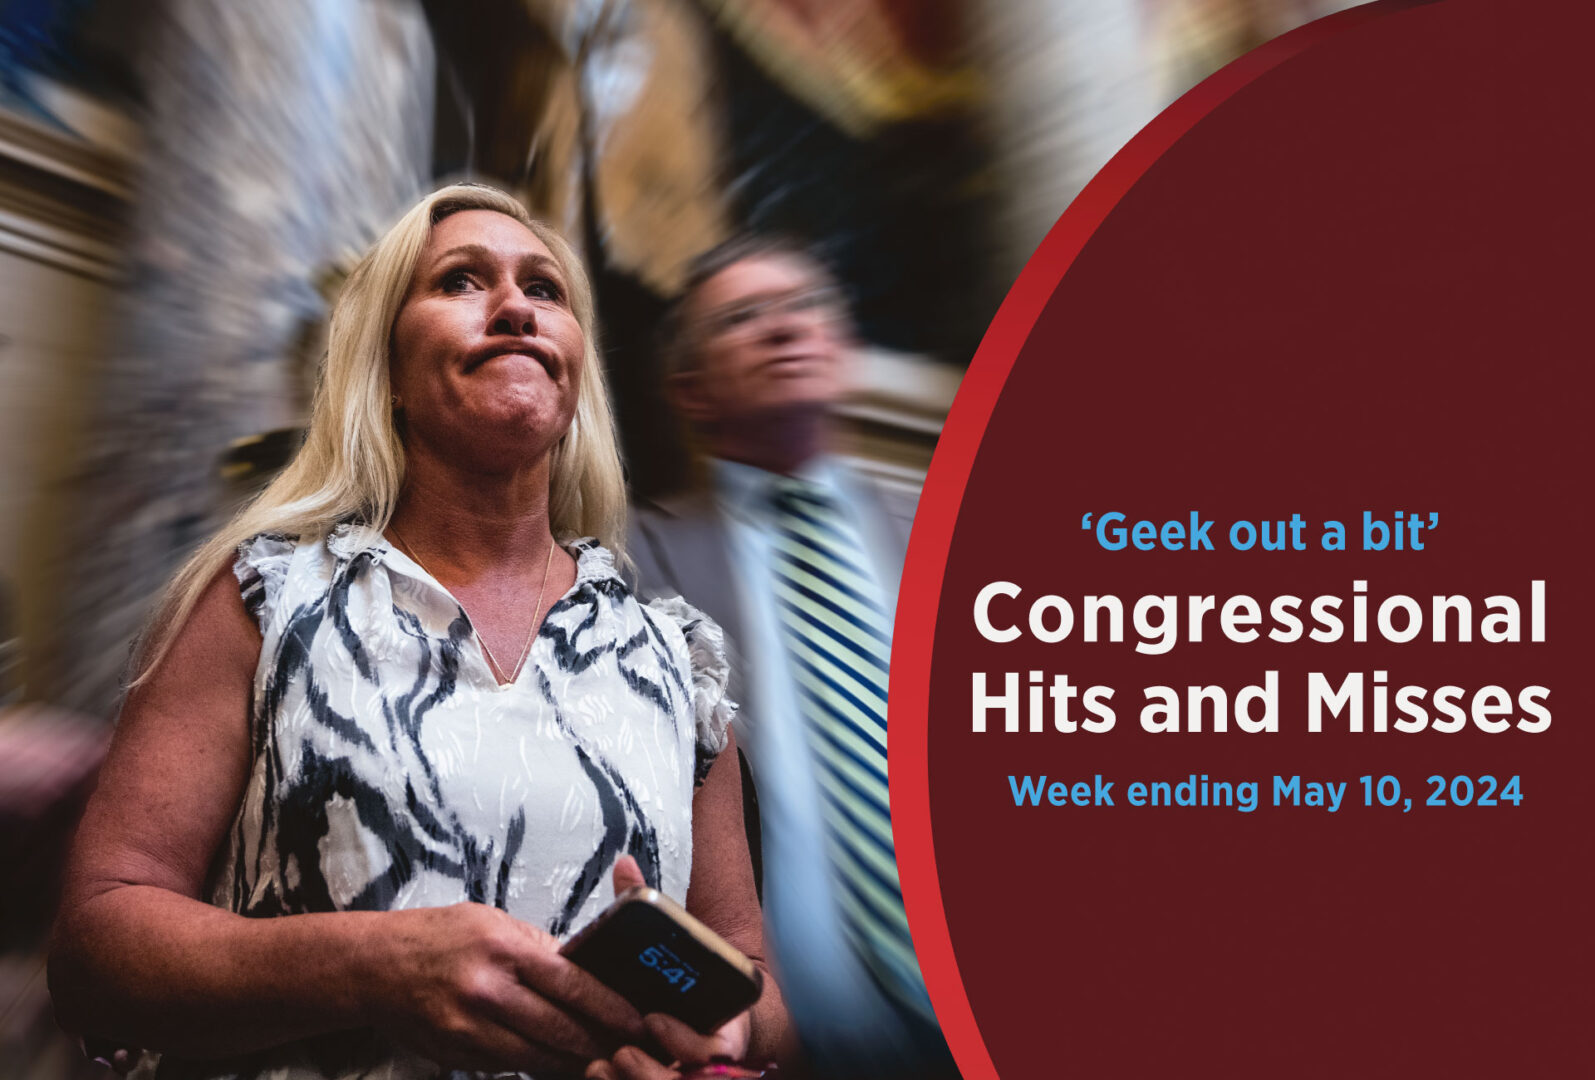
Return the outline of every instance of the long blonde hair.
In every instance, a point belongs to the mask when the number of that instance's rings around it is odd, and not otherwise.
[[[518,200],[494,187],[471,183],[447,186],[423,198],[380,239],[353,269],[332,310],[327,350],[303,446],[281,473],[181,567],[168,587],[145,634],[138,674],[128,689],[142,684],[162,659],[208,584],[244,540],[264,532],[318,538],[342,521],[356,520],[378,532],[386,528],[397,505],[405,474],[405,452],[390,404],[389,345],[392,329],[432,227],[445,217],[464,210],[492,210],[520,221],[546,245],[567,279],[571,308],[586,338],[576,412],[569,429],[552,451],[548,520],[557,542],[592,535],[623,560],[626,505],[623,475],[605,381],[599,363],[593,297],[587,273],[574,249],[554,228],[532,218]]]

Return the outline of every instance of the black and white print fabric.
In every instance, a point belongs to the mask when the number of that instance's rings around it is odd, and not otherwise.
[[[212,903],[249,916],[443,906],[467,900],[490,904],[565,939],[613,899],[610,871],[619,854],[633,854],[649,884],[684,903],[692,864],[691,810],[693,791],[722,747],[735,706],[724,694],[729,669],[719,627],[678,597],[641,605],[619,577],[609,552],[590,539],[574,543],[578,580],[548,613],[516,682],[500,687],[459,604],[432,576],[372,529],[349,523],[314,541],[264,534],[241,544],[235,570],[246,605],[264,637],[251,714],[252,767],[242,805],[213,872]],[[363,1077],[398,1080],[439,1075],[437,1067],[366,1035],[313,1040],[227,1063],[146,1059],[140,1074],[159,1078],[232,1077],[280,1080]]]

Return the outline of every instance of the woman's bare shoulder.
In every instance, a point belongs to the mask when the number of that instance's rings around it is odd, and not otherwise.
[[[192,702],[196,693],[206,696],[228,683],[250,685],[263,642],[257,622],[248,611],[232,564],[216,568],[171,640],[170,645],[142,685],[131,694],[127,705],[167,705],[174,696]]]
[[[69,879],[68,895],[111,881],[152,884],[197,896],[209,861],[242,795],[250,760],[249,714],[262,637],[245,607],[231,566],[218,568],[149,677],[128,693],[96,791],[86,811]]]

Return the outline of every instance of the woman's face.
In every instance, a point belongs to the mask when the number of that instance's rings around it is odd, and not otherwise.
[[[488,209],[456,212],[434,226],[392,330],[390,378],[402,409],[407,445],[473,468],[491,471],[513,470],[547,452],[567,430],[575,413],[585,341],[570,303],[568,283],[552,253],[527,227],[510,217]]]

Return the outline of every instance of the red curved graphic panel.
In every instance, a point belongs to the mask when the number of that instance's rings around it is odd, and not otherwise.
[[[969,370],[928,477],[899,600],[891,692],[893,817],[909,914],[932,998],[965,1076],[1249,1076],[1576,1075],[1590,1069],[1590,857],[1582,766],[1593,748],[1584,665],[1592,579],[1582,547],[1592,521],[1581,490],[1591,454],[1584,404],[1586,253],[1595,231],[1588,189],[1587,91],[1570,11],[1454,1],[1366,6],[1291,33],[1226,68],[1173,105],[1118,155],[1066,212],[1015,285]],[[1216,597],[1203,637],[1084,639],[1084,597],[1140,597]],[[1147,687],[1210,687],[1274,707],[1275,730],[1148,731],[1140,722]],[[1472,641],[1398,640],[1405,609],[1396,603],[1390,637],[1376,632],[1383,599],[1463,594],[1480,607]],[[1268,638],[1270,600],[1342,597],[1349,630],[1335,642]],[[1218,799],[1219,782],[1259,784],[1256,808],[1128,805],[1128,785],[1185,780]],[[1014,674],[1021,730],[1004,731],[1001,709],[975,731],[975,675],[996,695]],[[1482,609],[1502,594],[1521,602],[1523,641],[1483,641]],[[1241,595],[1263,607],[1261,641],[1219,632],[1224,601]],[[991,641],[971,618],[978,593],[995,580],[1014,584],[988,610],[1017,640]],[[1054,804],[1039,777],[1111,791],[1115,805]],[[1148,551],[1095,529],[1112,512],[1152,522]],[[1430,716],[1423,730],[1374,730],[1376,708],[1398,719],[1403,688]],[[1112,729],[1086,731],[1083,692],[1111,689]],[[1521,800],[1485,806],[1462,792],[1517,776]],[[1055,604],[1029,624],[1031,603],[1049,596],[1069,601],[1076,627],[1061,639]],[[1286,540],[1279,552],[1227,532],[1239,520]],[[1360,595],[1368,605],[1371,641],[1352,641],[1350,614]],[[1343,708],[1309,729],[1310,701],[1334,691]],[[1367,726],[1350,730],[1348,678],[1356,674]],[[1450,732],[1441,688],[1457,687],[1462,726]],[[1207,521],[1214,549],[1172,543]],[[1344,551],[1323,542],[1328,521],[1348,526]],[[1057,698],[1072,703],[1074,729],[1058,720]]]

